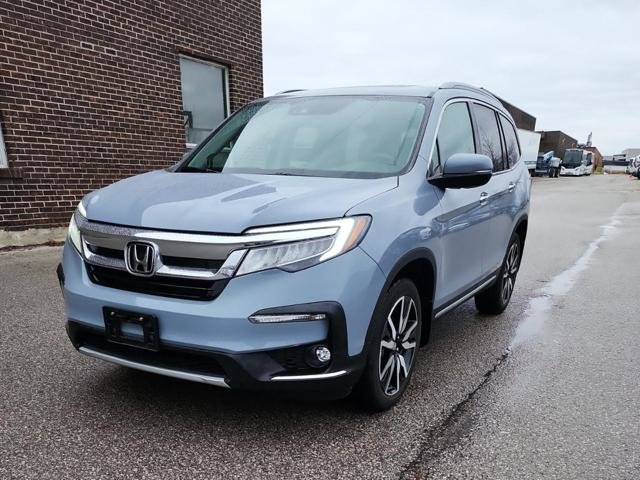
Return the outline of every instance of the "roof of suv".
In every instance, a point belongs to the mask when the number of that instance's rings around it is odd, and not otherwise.
[[[485,89],[458,82],[449,82],[438,86],[399,85],[363,86],[341,87],[335,88],[304,90],[306,89],[295,89],[279,92],[274,96],[288,96],[297,97],[339,95],[370,95],[393,96],[403,96],[432,97],[438,90],[449,89],[455,89],[471,91],[478,94],[490,97],[495,100],[498,100],[495,96]]]
[[[438,90],[438,87],[430,87],[411,85],[385,85],[381,86],[359,86],[304,90],[289,90],[275,94],[278,96],[294,96],[298,97],[309,96],[342,95],[372,95],[395,96],[407,96],[430,97]]]

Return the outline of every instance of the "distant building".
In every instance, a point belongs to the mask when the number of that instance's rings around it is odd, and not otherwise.
[[[511,115],[515,123],[517,128],[531,131],[535,131],[536,117],[535,117],[504,100],[498,97],[497,97],[506,109]]]
[[[603,156],[597,147],[593,146],[579,146],[579,148],[583,148],[583,149],[594,153],[594,160],[593,158],[594,165],[594,169],[600,167],[604,166],[604,158]]]
[[[628,148],[624,150],[623,149],[622,153],[625,157],[624,158],[627,162],[632,158],[637,156],[640,155],[640,148]]]
[[[604,171],[608,173],[618,173],[626,171],[628,163],[625,154],[616,154],[616,155],[603,156],[603,163]]]
[[[578,144],[577,140],[561,131],[538,131],[541,135],[540,147],[539,148],[540,152],[547,152],[553,150],[557,157],[564,158],[565,150],[571,148],[576,148]]]

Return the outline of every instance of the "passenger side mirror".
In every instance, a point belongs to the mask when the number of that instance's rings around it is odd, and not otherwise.
[[[448,158],[444,165],[442,174],[431,177],[427,180],[432,184],[442,189],[451,188],[457,189],[462,188],[472,188],[484,185],[491,179],[493,164],[492,160],[486,155],[469,153],[457,153]]]

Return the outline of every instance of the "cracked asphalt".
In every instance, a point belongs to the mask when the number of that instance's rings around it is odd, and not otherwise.
[[[511,306],[498,317],[480,316],[470,301],[435,322],[432,343],[421,350],[413,380],[402,402],[389,412],[373,415],[362,413],[350,399],[336,402],[302,402],[255,394],[223,390],[125,369],[78,355],[65,337],[62,301],[54,271],[60,252],[58,248],[41,248],[0,253],[0,479],[8,478],[309,478],[640,478],[640,355],[637,304],[640,227],[640,182],[613,175],[584,178],[534,179],[530,225],[524,257]],[[549,281],[573,266],[618,210],[620,221],[613,234],[601,242],[568,294],[552,297],[550,310],[525,339],[509,350],[518,326],[530,316],[529,303]]]

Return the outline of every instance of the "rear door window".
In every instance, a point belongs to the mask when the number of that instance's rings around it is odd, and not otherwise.
[[[520,159],[520,151],[515,130],[512,124],[503,116],[499,115],[504,135],[505,140],[507,157],[509,168],[513,167]]]
[[[493,109],[479,104],[473,104],[474,111],[478,136],[479,153],[486,155],[493,161],[493,171],[498,172],[505,169],[505,164],[503,154],[499,128],[496,113]]]
[[[441,174],[443,165],[449,157],[456,153],[475,153],[475,149],[473,132],[469,109],[467,102],[457,102],[446,107],[443,113],[438,131],[436,144],[432,158],[432,174]]]

